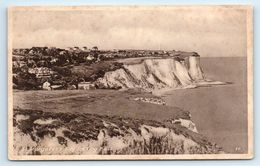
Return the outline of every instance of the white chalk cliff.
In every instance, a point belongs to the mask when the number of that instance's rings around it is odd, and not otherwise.
[[[104,77],[100,78],[96,81],[97,86],[101,88],[120,88],[124,89],[129,88],[140,88],[148,90],[157,90],[167,88],[178,88],[195,87],[199,85],[212,84],[221,84],[221,82],[217,82],[207,81],[204,76],[203,72],[200,66],[200,56],[188,56],[183,59],[177,58],[157,58],[145,59],[138,63],[130,64],[124,64],[123,67],[114,71],[107,72]]]

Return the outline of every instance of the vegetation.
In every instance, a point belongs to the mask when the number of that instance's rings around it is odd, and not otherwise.
[[[191,131],[177,124],[168,125],[158,121],[129,118],[125,118],[118,116],[111,116],[83,113],[61,113],[45,112],[37,110],[28,110],[14,109],[14,118],[13,125],[20,133],[20,137],[22,134],[29,135],[31,140],[38,146],[43,146],[42,141],[48,138],[57,139],[58,144],[65,149],[71,144],[81,144],[90,141],[99,141],[99,147],[97,151],[98,154],[182,154],[186,153],[197,154],[205,154],[220,153],[221,149],[216,144],[212,144],[199,134]],[[114,142],[113,138],[120,140],[124,139],[127,143],[125,147],[120,147],[109,145],[109,139]],[[154,133],[153,129],[161,130],[162,135]],[[146,140],[144,132],[150,133],[151,137]],[[34,148],[27,145],[27,152]],[[33,154],[42,154],[38,151],[37,153],[35,151],[29,153]],[[62,130],[62,135],[56,131],[63,129]],[[168,135],[172,132],[174,136]],[[103,135],[104,139],[100,136]],[[165,130],[169,132],[163,132]],[[85,146],[89,146],[87,143]]]

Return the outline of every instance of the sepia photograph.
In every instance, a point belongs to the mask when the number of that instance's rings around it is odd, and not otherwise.
[[[216,6],[210,6],[62,6],[17,6],[8,8],[8,154],[10,160],[163,160],[186,159],[253,159],[253,10],[252,6],[234,5]]]

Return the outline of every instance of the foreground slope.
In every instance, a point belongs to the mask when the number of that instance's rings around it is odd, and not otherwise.
[[[15,92],[14,99],[14,144],[15,154],[20,155],[31,154],[35,155],[40,154],[138,154],[201,154],[222,153],[222,150],[215,144],[210,142],[204,137],[198,133],[195,125],[191,120],[190,112],[184,111],[179,108],[164,105],[160,98],[154,96],[149,93],[132,90],[125,91],[107,90],[94,90],[92,91],[53,91],[49,92],[45,91],[24,91]]]
[[[214,154],[223,152],[218,146],[209,142],[200,135],[179,124],[171,123],[164,123],[156,121],[130,118],[123,118],[119,116],[103,116],[94,114],[78,113],[56,113],[33,110],[14,110],[14,150],[17,155],[35,155],[72,154],[74,155],[93,154]]]

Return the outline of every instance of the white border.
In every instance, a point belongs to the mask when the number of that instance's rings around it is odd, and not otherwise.
[[[8,10],[8,156],[9,160],[174,160],[187,159],[185,160],[204,159],[206,160],[211,159],[251,159],[254,157],[253,148],[253,85],[253,7],[245,5],[223,5],[219,6],[207,5],[196,5],[190,6],[184,5],[186,6],[62,6],[54,6],[46,6],[9,7]],[[31,10],[36,11],[51,11],[86,10],[109,10],[116,7],[120,10],[132,10],[133,8],[136,10],[151,10],[155,8],[164,8],[164,10],[170,10],[174,8],[182,9],[183,8],[226,8],[228,9],[233,8],[245,10],[247,11],[247,70],[248,80],[247,84],[248,96],[248,154],[217,154],[195,155],[38,155],[40,156],[34,155],[18,156],[13,154],[13,100],[12,77],[12,26],[13,20],[12,13],[14,10],[25,11]]]

